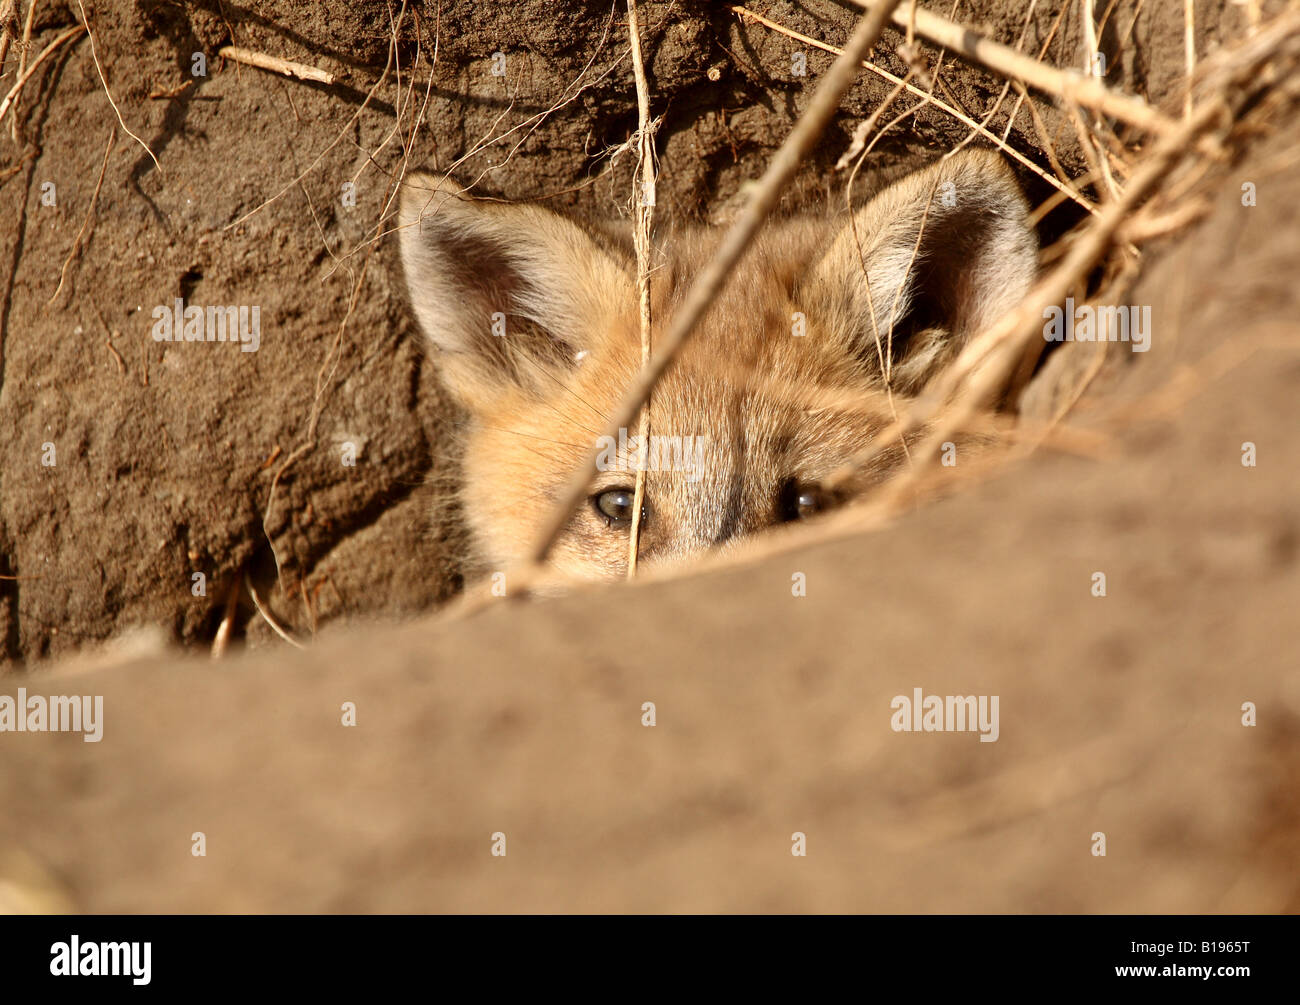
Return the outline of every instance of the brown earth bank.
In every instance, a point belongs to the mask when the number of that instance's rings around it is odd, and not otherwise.
[[[106,81],[127,125],[158,161],[122,129],[83,35],[55,51],[19,97],[0,184],[0,572],[0,659],[15,664],[61,654],[135,624],[159,624],[179,642],[210,642],[237,574],[251,580],[281,621],[305,632],[340,615],[414,613],[443,601],[460,586],[458,523],[447,489],[455,474],[452,415],[409,315],[386,214],[405,165],[451,167],[480,192],[626,220],[633,157],[623,148],[638,121],[620,3],[409,4],[399,26],[380,4],[98,2],[85,6]],[[642,4],[661,163],[660,219],[724,219],[785,135],[832,57],[712,3]],[[1177,106],[1183,84],[1181,3],[1120,4],[1099,37],[1111,85]],[[181,297],[188,305],[258,305],[263,333],[258,351],[154,342],[152,311]],[[1081,65],[1081,24],[1046,5],[1026,21],[1021,5],[977,0],[960,11],[966,21],[1061,66]],[[892,88],[883,78],[864,72],[786,202],[786,209],[839,205],[843,176],[832,171],[856,126]],[[968,137],[966,126],[930,105],[882,138],[862,175],[864,193]],[[856,13],[840,4],[754,3],[754,11],[804,34],[841,44]],[[980,113],[1001,93],[1002,81],[950,58],[944,76],[951,101]],[[223,60],[216,51],[230,43],[334,73],[335,85],[296,80]],[[1242,7],[1208,4],[1196,20],[1199,52],[1240,35],[1249,22]],[[1044,101],[1040,124],[1066,171],[1087,169],[1067,119]],[[37,3],[30,48],[37,52],[81,18],[76,3]],[[1012,145],[1047,166],[1039,127],[1021,110],[1009,134]],[[240,605],[235,634],[265,641],[273,637],[247,600]],[[905,74],[891,29],[875,54],[882,67]],[[1045,239],[1075,220],[1067,206],[1045,218]],[[1015,94],[988,123],[1000,136]],[[1032,196],[1053,191],[1022,169]],[[794,53],[806,54],[807,77],[793,76]],[[343,464],[344,444],[355,445],[355,464]],[[193,76],[200,53],[208,75]]]
[[[148,635],[5,677],[0,693],[102,695],[104,736],[0,732],[0,909],[102,911],[842,911],[1271,912],[1300,910],[1300,654],[1293,614],[1300,593],[1297,291],[1300,191],[1294,117],[1214,171],[1212,212],[1148,254],[1129,299],[1154,311],[1152,351],[1111,355],[1068,420],[1075,450],[1045,450],[877,530],[804,534],[683,577],[583,590],[549,601],[502,600],[468,617],[356,624],[355,615],[410,613],[455,590],[456,520],[442,509],[450,420],[405,312],[390,239],[368,246],[413,115],[432,158],[446,165],[485,136],[561,101],[606,28],[608,6],[444,4],[401,32],[402,78],[348,124],[385,65],[390,27],[365,5],[231,7],[122,5],[90,9],[102,61],[125,118],[159,156],[162,172],[119,130],[86,244],[54,306],[45,306],[90,202],[114,118],[82,39],[23,102],[26,159],[3,183],[7,232],[0,533],[7,656],[34,662],[142,623],[181,643],[210,640],[230,580],[240,569],[300,632],[343,612],[303,653],[274,642],[251,610],[239,616],[249,647],[217,663]],[[687,216],[720,212],[784,134],[807,93],[779,76],[791,44],[708,5],[649,5],[669,206]],[[580,185],[636,124],[626,63],[549,117],[484,185],[513,199]],[[152,342],[144,318],[183,287],[193,301],[261,303],[265,336],[259,353],[190,355]],[[1117,50],[1115,85],[1180,107],[1182,4],[1146,4]],[[352,96],[227,64],[177,98],[149,101],[148,92],[182,84],[192,50],[212,52],[229,39],[336,71]],[[923,694],[999,696],[999,738],[891,730],[892,698]],[[864,77],[790,204],[815,206],[855,123],[888,88]],[[886,148],[879,177],[966,134],[928,111]],[[768,3],[762,12],[810,35],[849,23],[842,9]],[[614,213],[630,184],[625,164],[559,202]],[[1243,29],[1243,8],[1198,10],[1201,51]],[[974,3],[961,16],[1014,44],[1023,12]],[[983,110],[1001,85],[963,70],[953,87]],[[437,30],[440,48],[432,86],[405,69]],[[54,3],[37,11],[36,46],[76,19]],[[529,74],[489,83],[494,51],[517,55]],[[587,74],[603,73],[625,49],[619,23]],[[1044,162],[1033,125],[1019,121],[1012,140]],[[1090,358],[1078,343],[1048,361],[1062,371]],[[1046,39],[1055,10],[1032,20],[1027,51]],[[357,175],[356,214],[338,204],[339,185]],[[337,464],[342,441],[364,442],[356,468]],[[47,176],[61,193],[56,208],[39,202]],[[207,569],[207,597],[192,596],[193,571]],[[56,443],[58,464],[41,467],[43,443]],[[478,156],[503,162],[512,140]],[[340,132],[311,175],[291,185]]]

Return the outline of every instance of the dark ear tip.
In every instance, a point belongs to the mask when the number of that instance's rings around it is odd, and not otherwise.
[[[464,191],[464,187],[449,175],[427,170],[414,170],[406,173],[403,180],[403,187],[409,187],[460,194]]]
[[[981,193],[980,204],[991,207],[997,207],[1000,212],[1019,218],[1028,214],[1029,206],[1019,179],[1007,158],[998,151],[987,149],[964,150],[938,165],[940,177],[953,182],[960,188]]]
[[[1005,157],[998,151],[980,148],[962,150],[946,162],[954,173],[974,172],[986,177],[991,181],[1016,183],[1015,173]]]
[[[400,193],[400,213],[402,225],[416,223],[424,216],[434,212],[438,206],[449,198],[461,201],[469,201],[461,185],[449,176],[422,171],[415,171],[407,174],[403,180]]]

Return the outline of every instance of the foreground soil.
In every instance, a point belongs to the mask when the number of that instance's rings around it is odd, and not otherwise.
[[[1210,218],[1134,292],[1162,320],[1146,358],[1119,371],[1073,422],[1105,437],[1104,458],[1042,453],[996,478],[909,516],[887,531],[816,543],[677,580],[589,591],[546,602],[503,601],[468,619],[349,629],[323,635],[309,652],[263,650],[215,663],[180,653],[103,655],[21,680],[32,692],[104,695],[104,739],[91,745],[72,735],[0,733],[0,885],[14,905],[97,911],[807,911],[1271,912],[1300,910],[1300,664],[1294,613],[1300,594],[1300,516],[1295,505],[1300,349],[1291,283],[1300,196],[1294,175],[1255,175],[1271,209],[1246,209],[1229,189]],[[1000,737],[988,744],[971,734],[891,731],[891,699],[914,692],[1000,696]],[[794,571],[806,574],[807,597],[791,596]],[[1243,466],[1243,442],[1256,445],[1257,466]],[[1094,572],[1106,573],[1106,597],[1093,596]],[[791,855],[795,832],[805,835],[807,856]],[[356,726],[342,725],[346,702],[355,703]],[[643,725],[644,702],[655,703],[655,726]],[[1285,136],[1257,164],[1275,163]],[[190,853],[201,832],[207,855]]]

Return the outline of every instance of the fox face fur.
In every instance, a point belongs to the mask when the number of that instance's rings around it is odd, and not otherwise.
[[[871,441],[901,406],[974,335],[1023,298],[1035,274],[1037,245],[1024,197],[1006,164],[992,153],[971,150],[906,177],[840,222],[803,217],[771,224],[761,233],[678,357],[655,387],[649,405],[650,441],[639,544],[641,562],[673,562],[867,493],[898,463],[902,449],[887,450],[832,498],[819,483]],[[501,570],[521,562],[575,469],[604,447],[588,503],[573,514],[549,559],[561,571],[590,579],[625,575],[638,451],[635,427],[612,444],[597,441],[641,365],[636,263],[627,243],[532,204],[505,204],[468,199],[451,181],[415,174],[404,185],[400,213],[401,255],[414,314],[436,352],[443,381],[466,413],[461,502],[483,569]],[[651,289],[655,331],[669,320],[720,237],[709,229],[656,234]]]

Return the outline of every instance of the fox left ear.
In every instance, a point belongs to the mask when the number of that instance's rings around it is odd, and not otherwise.
[[[499,203],[472,199],[452,180],[412,172],[402,185],[399,218],[400,252],[414,315],[432,345],[440,352],[440,370],[448,389],[473,411],[485,411],[508,388],[545,391],[556,374],[572,369],[588,345],[583,340],[602,329],[611,311],[635,300],[628,272],[615,251],[569,220],[536,205]]]
[[[998,154],[969,150],[896,182],[855,213],[853,224],[844,227],[797,293],[800,305],[823,332],[861,360],[870,371],[904,393],[914,393],[973,336],[1019,302],[1031,286],[1036,272],[1037,242],[1024,197],[1010,169]]]

